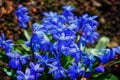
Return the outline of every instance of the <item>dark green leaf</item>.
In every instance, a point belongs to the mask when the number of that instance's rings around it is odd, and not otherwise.
[[[18,40],[17,42],[20,46],[21,44],[21,47],[27,51],[30,51],[30,47],[28,47],[25,45],[25,41],[23,40]]]
[[[119,80],[119,78],[114,75],[109,73],[110,72],[106,72],[104,73],[97,73],[93,74],[91,80]]]

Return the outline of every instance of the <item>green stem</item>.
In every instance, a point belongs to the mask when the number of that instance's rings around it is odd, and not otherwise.
[[[34,51],[32,47],[32,36],[30,40],[30,45],[32,53],[32,60],[34,63]]]

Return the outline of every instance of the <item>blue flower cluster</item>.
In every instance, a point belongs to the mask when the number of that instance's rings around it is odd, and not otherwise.
[[[5,49],[6,53],[9,53],[12,49],[13,44],[11,40],[5,40],[5,37],[3,33],[2,32],[0,39],[0,48],[1,48]]]
[[[6,55],[9,59],[10,57],[9,65],[10,67],[16,69],[21,70],[22,68],[22,64],[25,64],[28,59],[28,55],[20,55],[18,52],[14,51],[13,53],[13,49],[14,43],[10,40],[5,40],[5,39],[3,32],[0,38],[0,48],[1,48],[5,49]]]
[[[22,6],[23,5],[19,5],[17,11],[16,9],[15,14],[17,17],[19,26],[23,28],[27,28],[27,22],[31,21],[30,20],[30,17],[28,15],[28,9],[27,8]]]
[[[44,69],[45,68],[41,68],[40,65],[41,64],[35,64],[31,62],[30,64],[30,68],[26,68],[26,70],[24,74],[21,70],[17,70],[17,75],[18,73],[17,79],[20,80],[38,80],[38,76],[39,78],[41,76],[40,71],[41,73]]]
[[[5,54],[10,58],[9,65],[10,67],[16,69],[21,70],[22,68],[22,66],[24,63],[25,65],[28,59],[28,55],[21,55],[17,52],[16,51],[14,52],[12,54],[12,52]]]
[[[94,55],[87,52],[85,50],[87,44],[94,44],[96,40],[98,40],[99,35],[96,31],[97,25],[98,27],[98,23],[95,19],[98,17],[96,16],[92,16],[92,17],[87,14],[85,14],[79,17],[80,16],[75,16],[72,11],[74,10],[74,7],[70,6],[64,6],[63,9],[64,11],[60,14],[59,14],[55,12],[44,12],[43,15],[45,16],[42,20],[42,24],[34,23],[33,26],[32,36],[30,40],[30,41],[27,42],[27,46],[31,47],[34,53],[32,53],[33,58],[30,56],[26,55],[22,55],[15,51],[11,51],[11,46],[12,42],[9,40],[5,41],[4,37],[4,33],[0,38],[0,47],[5,48],[6,50],[7,55],[10,59],[9,66],[15,69],[17,69],[17,79],[20,80],[39,80],[40,76],[42,76],[42,72],[48,72],[48,74],[52,74],[54,79],[67,78],[68,76],[71,80],[75,80],[76,78],[84,76],[85,77],[89,77],[93,70],[93,65],[94,63],[97,59],[103,64],[95,68],[95,71],[100,72],[104,72],[104,64],[108,63],[109,60],[114,59],[116,53],[120,53],[120,47],[118,47],[110,49],[103,49],[99,50],[99,51],[104,54],[100,54],[97,58]],[[19,6],[15,13],[17,16],[19,23],[20,27],[26,28],[27,26],[26,22],[27,23],[30,19],[31,18],[27,15],[28,13],[28,9],[22,6]],[[28,65],[27,63],[29,63],[29,67],[27,66],[26,71],[22,70],[24,64]],[[34,61],[30,60],[34,58]]]
[[[55,79],[58,78],[67,77],[64,75],[69,74],[71,74],[68,76],[72,78],[70,79],[74,79],[78,77],[78,76],[82,76],[86,74],[87,73],[86,70],[89,69],[89,74],[92,70],[92,65],[94,61],[94,56],[93,56],[88,53],[87,53],[80,49],[80,45],[82,44],[83,48],[87,44],[89,43],[94,44],[95,40],[97,40],[99,35],[95,30],[98,25],[98,22],[94,19],[98,16],[89,17],[89,15],[87,14],[85,14],[81,17],[75,16],[72,11],[74,10],[74,7],[70,6],[64,6],[63,9],[64,10],[63,13],[59,14],[55,12],[50,12],[48,13],[44,12],[43,15],[45,16],[42,21],[42,24],[38,25],[37,23],[33,24],[33,36],[32,36],[36,42],[32,42],[33,46],[33,48],[37,46],[38,47],[34,49],[39,49],[36,51],[42,50],[42,52],[44,47],[44,50],[50,51],[54,57],[52,64],[47,63],[49,64],[47,66],[49,67],[50,65],[52,68],[49,72],[49,73],[53,73]],[[75,65],[68,66],[70,69],[68,71],[63,67],[65,66],[61,66],[61,60],[60,62],[61,55],[68,56],[70,56],[71,57],[73,61],[71,63]],[[78,71],[73,71],[75,67],[75,70],[78,66]],[[79,67],[80,65],[85,67],[82,71],[82,67]],[[45,43],[44,45],[40,47],[40,46],[43,42]],[[76,41],[79,36],[78,42],[76,42]],[[37,34],[39,36],[34,36]],[[72,67],[74,68],[71,69],[71,66]],[[76,66],[76,67],[73,66],[77,65]],[[79,62],[79,66],[78,64]],[[49,44],[51,45],[48,45]]]

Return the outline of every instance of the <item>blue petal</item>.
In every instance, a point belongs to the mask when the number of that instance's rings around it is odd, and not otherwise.
[[[30,69],[28,68],[26,68],[25,75],[25,79],[28,79],[30,75]]]
[[[95,68],[95,71],[101,73],[105,71],[104,66],[99,66]]]
[[[73,6],[69,5],[67,6],[63,6],[63,9],[69,11],[73,11],[75,8]]]
[[[18,70],[17,73],[18,75],[24,78],[24,73],[22,71]]]

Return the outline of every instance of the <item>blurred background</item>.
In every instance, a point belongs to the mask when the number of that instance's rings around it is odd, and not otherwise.
[[[74,14],[80,16],[85,13],[87,13],[91,15],[91,16],[96,15],[98,16],[98,19],[99,25],[97,29],[97,30],[100,34],[100,36],[105,36],[109,37],[110,41],[107,47],[110,48],[115,47],[118,45],[120,45],[120,0],[0,0],[0,33],[4,32],[4,35],[5,33],[7,39],[11,39],[14,41],[18,40],[19,39],[25,39],[24,35],[23,34],[23,30],[18,26],[16,16],[15,18],[14,11],[17,9],[18,5],[22,4],[28,8],[29,10],[29,14],[31,18],[31,21],[32,22],[28,24],[31,25],[31,23],[38,22],[42,22],[41,21],[43,17],[42,13],[44,12],[55,11],[59,13],[63,12],[62,11],[62,6],[67,5],[73,5],[75,8]],[[111,67],[113,68],[112,70],[111,72],[116,75],[119,76],[120,76],[119,71],[120,73],[120,64],[118,64]],[[8,65],[6,64],[5,64],[0,61],[0,66],[3,65]],[[116,57],[116,59],[119,59],[120,57],[118,54]],[[1,68],[0,70],[0,75],[4,75],[2,74],[1,73]],[[6,79],[7,80],[9,80],[8,76]],[[31,29],[29,26],[29,30],[31,30]],[[114,68],[112,67],[116,67]]]

